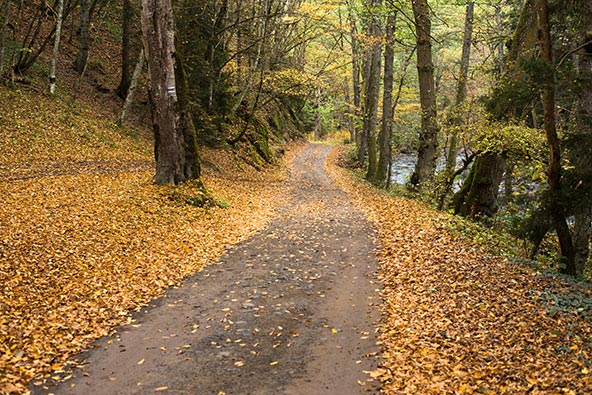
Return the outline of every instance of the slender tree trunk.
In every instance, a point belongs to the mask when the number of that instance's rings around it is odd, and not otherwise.
[[[381,68],[381,38],[382,34],[379,14],[377,9],[382,5],[382,0],[371,0],[369,32],[373,42],[368,54],[365,77],[365,88],[363,118],[362,141],[359,154],[360,166],[364,163],[366,155],[368,156],[368,169],[366,178],[375,173],[377,162],[376,139],[376,132],[378,121],[378,110]]]
[[[135,68],[132,76],[123,107],[119,122],[120,126],[124,126],[126,121],[127,115],[133,101],[135,91],[141,74],[143,69],[144,65],[145,58],[144,49],[142,48]]]
[[[3,73],[4,69],[5,43],[6,33],[9,21],[10,15],[10,0],[5,0],[3,16],[1,29],[0,34],[0,77]]]
[[[74,69],[81,75],[85,70],[88,58],[88,53],[90,45],[89,29],[90,19],[90,0],[80,0],[80,22],[79,33],[79,47],[78,52],[76,58],[74,62]]]
[[[315,141],[319,141],[321,137],[322,122],[321,113],[321,88],[317,87],[315,94],[316,113],[315,116],[315,124],[313,132],[313,137]]]
[[[183,164],[183,177],[185,180],[192,179],[199,179],[201,171],[196,129],[195,128],[192,117],[189,111],[189,92],[184,63],[180,56],[177,52],[175,55],[175,74],[178,100],[176,109],[179,115],[179,124],[180,134],[183,140],[184,159]]]
[[[590,7],[582,27],[580,40],[582,48],[579,52],[578,60],[579,84],[580,89],[576,115],[576,138],[571,150],[571,162],[575,167],[581,181],[578,183],[577,192],[580,196],[580,203],[575,207],[574,218],[574,232],[575,264],[577,273],[583,273],[590,257],[590,244],[592,240],[592,185],[591,178],[590,172],[592,168],[592,46],[588,43],[592,42],[592,7]]]
[[[195,167],[193,163],[188,163],[187,147],[191,144],[184,135],[183,125],[184,121],[180,115],[176,85],[175,65],[174,22],[171,0],[142,0],[142,10],[141,17],[144,47],[146,52],[150,77],[150,94],[153,110],[153,124],[155,135],[156,172],[154,180],[156,184],[176,184],[191,178],[198,178],[199,174],[191,173],[191,168]]]
[[[446,174],[448,178],[454,171],[456,164],[456,160],[458,148],[458,134],[456,126],[460,126],[461,122],[460,115],[461,108],[465,101],[467,93],[467,80],[470,61],[470,56],[472,39],[474,7],[474,1],[468,1],[466,7],[465,26],[464,30],[463,43],[460,67],[457,83],[454,107],[452,117],[450,120],[449,125],[453,127],[452,129],[446,165]]]
[[[506,205],[507,204],[513,201],[513,193],[514,171],[515,165],[514,161],[511,160],[507,163],[504,176],[504,191]]]
[[[243,47],[242,24],[242,3],[244,3],[240,0],[236,2],[236,17],[235,21],[236,29],[236,62],[237,66],[236,79],[236,85],[240,86],[242,79],[242,66],[243,62],[242,51]]]
[[[430,7],[427,0],[412,0],[412,4],[415,22],[417,45],[417,63],[420,93],[421,115],[421,129],[419,137],[418,160],[410,180],[411,184],[421,188],[433,180],[436,166],[438,125],[437,120],[436,95],[434,76],[434,69],[432,57]]]
[[[216,61],[216,53],[220,44],[220,32],[223,28],[223,24],[228,10],[228,0],[223,0],[211,30],[211,34],[208,47],[209,63],[213,69],[218,69],[219,65]],[[208,93],[208,109],[211,113],[212,110],[217,82],[218,73],[212,72],[209,78]]]
[[[352,88],[353,96],[352,127],[353,136],[352,141],[356,143],[358,146],[362,143],[359,139],[361,136],[357,122],[360,116],[361,102],[360,62],[360,52],[357,35],[358,34],[357,30],[356,21],[351,11],[349,16],[350,20],[351,52],[352,50]]]
[[[470,56],[472,40],[474,7],[474,1],[468,1],[466,5],[465,22],[461,60],[456,89],[455,100],[452,111],[447,123],[451,131],[444,173],[445,177],[443,185],[438,186],[437,192],[440,210],[444,207],[446,197],[452,188],[456,172],[455,171],[459,145],[458,130],[462,125],[462,107],[466,99],[467,91],[467,81],[470,62]]]
[[[118,96],[122,98],[126,98],[131,84],[130,75],[130,46],[131,28],[133,12],[131,0],[123,0],[122,13],[122,36],[121,59],[121,77],[120,82],[116,91]],[[142,53],[142,60],[144,55]]]
[[[30,50],[24,51],[18,51],[19,55],[13,69],[15,73],[22,74],[35,64],[36,61],[53,39],[55,44],[57,23],[45,37],[37,49],[33,49],[36,42],[39,38],[43,24],[44,16],[39,16],[37,19],[37,24],[33,30],[33,25],[35,20],[33,19],[29,28],[32,30],[27,33],[27,37],[23,41],[22,47]],[[67,17],[73,9],[74,2],[69,2],[68,7],[62,6],[62,21],[67,18]],[[40,9],[40,13],[43,15],[47,12],[47,4],[43,0]],[[56,4],[57,8],[59,8],[59,3],[64,1],[62,0],[58,0]]]
[[[496,54],[495,65],[496,63],[496,75],[502,75],[504,71],[504,46],[505,44],[503,39],[504,35],[504,24],[502,20],[502,4],[498,2],[498,3],[494,5],[495,9],[496,32],[499,38],[497,43],[495,44]]]
[[[547,170],[548,181],[551,197],[551,216],[558,237],[563,264],[561,268],[562,273],[576,275],[575,258],[575,253],[570,231],[565,216],[565,211],[561,202],[562,198],[561,173],[561,151],[560,142],[557,134],[555,120],[555,77],[552,53],[552,47],[547,0],[537,0],[536,7],[538,23],[540,52],[541,59],[546,63],[546,72],[543,90],[544,126],[546,135],[550,150],[549,164]]]
[[[383,106],[381,130],[379,136],[379,158],[374,181],[381,184],[385,182],[388,175],[388,168],[391,162],[391,144],[393,116],[393,91],[394,69],[394,35],[396,20],[396,14],[390,14],[387,19],[385,33],[386,39],[384,59],[383,94]]]
[[[54,45],[51,62],[49,77],[49,91],[51,95],[55,94],[56,84],[56,66],[57,60],[59,53],[59,47],[61,35],[61,30],[63,15],[64,4],[64,0],[59,0],[58,7],[58,11],[56,23],[55,36]]]

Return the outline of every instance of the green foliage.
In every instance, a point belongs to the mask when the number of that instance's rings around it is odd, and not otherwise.
[[[482,247],[484,250],[493,255],[512,256],[525,256],[525,252],[517,241],[516,237],[504,231],[505,228],[499,223],[493,223],[489,227],[479,222],[475,222],[465,218],[457,216],[448,216],[445,221],[437,222],[437,226],[453,235],[475,243]]]
[[[207,2],[196,4],[190,0],[184,0],[177,3],[176,8],[176,42],[177,48],[185,64],[189,94],[192,99],[187,106],[193,117],[200,142],[215,146],[221,139],[221,124],[224,120],[224,115],[228,113],[230,108],[230,83],[228,73],[223,71],[222,67],[227,60],[229,56],[224,46],[219,43],[220,37],[213,34],[214,22],[219,11],[215,3]]]
[[[207,189],[205,187],[201,181],[196,180],[186,182],[182,187],[176,187],[170,192],[169,197],[170,200],[178,203],[198,207],[203,207],[208,208],[217,207],[225,209],[230,207],[229,203],[223,199],[217,196]],[[188,190],[193,190],[193,193],[188,193]]]
[[[483,152],[491,152],[502,153],[522,158],[541,158],[545,152],[546,142],[544,135],[540,130],[528,127],[522,124],[498,122],[485,122],[474,137],[474,148]]]

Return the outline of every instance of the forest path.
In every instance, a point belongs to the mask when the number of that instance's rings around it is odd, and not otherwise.
[[[145,394],[152,393],[216,395],[225,394],[312,394],[364,394],[376,392],[376,388],[358,385],[369,377],[362,372],[376,369],[377,340],[374,332],[379,318],[377,284],[374,275],[378,265],[374,252],[373,229],[361,213],[350,204],[347,196],[333,185],[323,164],[331,147],[309,144],[298,154],[290,171],[291,192],[286,204],[280,208],[276,219],[266,228],[248,240],[235,246],[218,263],[207,267],[143,309],[136,317],[133,325],[122,327],[114,336],[102,339],[98,346],[81,357],[87,362],[70,380],[48,390],[35,387],[35,393],[74,394]]]

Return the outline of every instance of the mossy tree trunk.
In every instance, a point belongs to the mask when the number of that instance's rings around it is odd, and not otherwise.
[[[143,38],[150,75],[150,97],[152,106],[155,141],[156,172],[154,180],[156,184],[177,184],[192,178],[199,178],[199,166],[195,133],[186,110],[186,84],[181,64],[176,57],[174,38],[174,22],[171,0],[142,0],[142,26]],[[176,83],[177,77],[181,81],[178,87]]]
[[[498,189],[504,172],[505,158],[497,153],[489,152],[478,155],[461,189],[454,195],[452,203],[454,208],[455,214],[473,218],[486,217],[490,217],[496,213],[499,205],[498,198]]]
[[[555,76],[555,67],[553,63],[552,44],[547,0],[537,0],[536,7],[539,44],[541,60],[545,63],[545,74],[543,80],[542,100],[544,111],[544,124],[545,132],[550,151],[549,163],[547,169],[547,179],[551,197],[550,202],[551,218],[558,237],[562,262],[561,272],[573,275],[577,273],[575,262],[575,252],[569,227],[567,223],[565,208],[563,203],[561,157],[561,147],[556,128],[555,111],[555,91],[556,87]]]
[[[438,125],[437,120],[436,95],[432,54],[430,8],[427,0],[412,0],[417,44],[417,64],[420,94],[421,116],[421,128],[419,137],[418,158],[415,168],[410,180],[412,185],[422,188],[433,180],[436,166]]]
[[[572,161],[580,174],[578,178],[582,181],[577,192],[582,195],[581,202],[575,209],[574,241],[576,250],[575,260],[577,273],[582,273],[588,263],[590,252],[590,244],[592,237],[592,43],[592,6],[588,4],[588,12],[582,27],[580,35],[580,49],[578,58],[579,84],[581,90],[577,110],[577,120],[576,143],[573,148]]]
[[[359,161],[361,166],[365,161],[366,155],[368,158],[368,167],[367,178],[374,173],[377,162],[376,137],[376,132],[378,121],[378,110],[380,83],[381,68],[382,40],[382,32],[379,13],[379,8],[382,4],[382,0],[370,0],[370,10],[369,33],[372,38],[372,44],[367,56],[364,79],[364,99],[363,118],[362,143],[359,149]]]
[[[378,139],[379,155],[378,163],[372,181],[378,184],[384,184],[388,175],[391,158],[391,145],[393,117],[393,93],[394,71],[394,35],[396,20],[396,14],[392,13],[387,18],[385,33],[386,42],[385,46],[384,61],[383,90],[383,104],[381,128]]]

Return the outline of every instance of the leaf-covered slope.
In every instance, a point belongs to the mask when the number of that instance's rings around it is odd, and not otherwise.
[[[550,315],[547,308],[536,295],[547,294],[550,289],[560,292],[569,286],[558,280],[538,275],[530,269],[513,264],[501,257],[488,255],[467,241],[450,235],[442,226],[448,219],[446,215],[434,211],[415,201],[389,197],[354,179],[342,169],[336,168],[335,150],[330,170],[341,187],[350,193],[378,229],[381,246],[384,320],[382,326],[383,368],[371,375],[381,379],[386,394],[449,394],[472,393],[491,394],[514,393],[549,394],[585,394],[592,388],[591,364],[592,360],[592,323],[576,313],[557,313]],[[590,295],[589,290],[579,288],[578,293]]]
[[[133,159],[152,160],[151,137],[146,129],[118,128],[115,124],[116,115],[113,110],[111,101],[98,105],[91,105],[84,101],[73,103],[66,97],[50,98],[27,89],[12,90],[0,84],[0,169],[5,171],[16,166],[25,164],[37,168],[44,167],[47,163],[64,162],[76,162],[92,160]]]
[[[217,258],[230,246],[261,228],[271,218],[275,206],[282,201],[284,172],[280,167],[258,172],[244,165],[228,152],[210,150],[203,152],[205,186],[230,207],[194,207],[200,189],[191,184],[177,187],[158,187],[152,184],[153,168],[151,143],[144,130],[134,134],[116,127],[109,121],[111,117],[82,104],[76,107],[67,107],[67,102],[27,92],[13,92],[0,87],[0,126],[0,193],[2,197],[0,211],[0,394],[25,393],[28,380],[36,380],[64,371],[74,355],[120,323],[129,321],[128,313]]]

